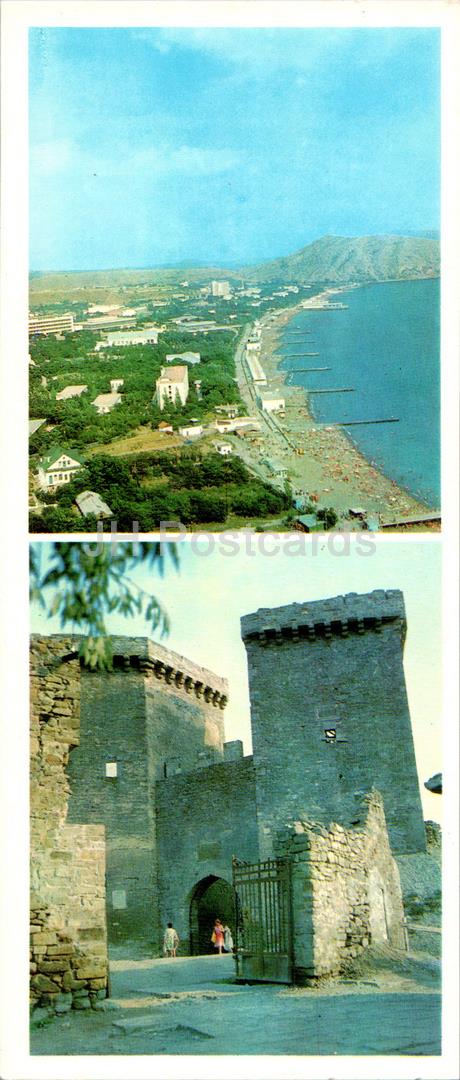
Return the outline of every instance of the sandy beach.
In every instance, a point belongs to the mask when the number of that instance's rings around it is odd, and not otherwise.
[[[303,309],[304,305],[300,304],[264,317],[261,321],[261,338],[260,361],[267,377],[267,385],[263,393],[279,391],[285,400],[285,417],[275,417],[280,433],[263,421],[260,444],[246,444],[245,461],[252,461],[260,475],[262,458],[266,456],[275,458],[288,470],[288,477],[294,489],[306,492],[318,507],[333,507],[342,519],[353,506],[363,508],[367,513],[378,516],[381,525],[402,519],[427,515],[432,508],[418,500],[387,477],[365,458],[342,430],[316,423],[308,410],[308,398],[303,388],[287,385],[286,378],[288,372],[279,368],[281,358],[278,352],[281,332],[290,320]],[[255,396],[243,357],[243,349],[239,349],[237,356],[237,374],[240,391],[251,415],[255,410]],[[326,299],[342,290],[332,289],[320,295]],[[439,522],[425,523],[424,528],[439,528]],[[283,438],[283,431],[291,445]]]

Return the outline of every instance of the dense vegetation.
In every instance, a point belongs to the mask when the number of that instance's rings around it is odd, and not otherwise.
[[[195,447],[176,452],[146,453],[128,458],[97,455],[91,458],[75,480],[51,493],[40,494],[41,502],[52,504],[31,517],[31,532],[90,531],[95,527],[94,519],[82,518],[73,506],[76,495],[84,489],[95,490],[110,507],[119,531],[132,532],[133,522],[137,522],[141,533],[156,530],[162,521],[179,521],[186,525],[225,523],[229,514],[241,517],[248,517],[276,515],[288,509],[291,501],[288,495],[253,477],[242,462],[237,458],[224,459],[217,453],[201,454]]]
[[[57,442],[67,448],[81,449],[93,443],[107,443],[143,424],[157,426],[160,419],[172,421],[175,427],[194,417],[201,419],[212,417],[215,405],[240,401],[236,383],[234,363],[235,335],[230,331],[217,332],[209,336],[172,332],[161,334],[158,345],[118,347],[93,352],[99,336],[87,331],[68,335],[61,341],[53,337],[40,337],[31,341],[30,352],[34,365],[30,369],[30,417],[45,417],[53,429],[48,432],[43,425],[30,440],[30,455],[38,455]],[[189,366],[190,394],[185,406],[165,406],[162,412],[154,401],[155,383],[167,354],[192,350],[201,353],[201,364]],[[110,392],[110,379],[123,378],[122,401],[108,414],[99,416],[91,402],[98,394]],[[89,389],[77,398],[56,402],[56,394],[66,386],[86,384]],[[201,396],[199,400],[193,385],[194,378],[201,380]]]

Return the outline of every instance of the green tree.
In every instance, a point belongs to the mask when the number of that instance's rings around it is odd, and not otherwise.
[[[110,642],[106,630],[106,615],[116,612],[126,617],[141,614],[150,625],[152,631],[159,630],[162,637],[169,632],[169,621],[167,613],[155,596],[138,585],[129,574],[142,562],[153,572],[164,573],[166,560],[162,545],[158,543],[117,544],[93,545],[67,542],[52,542],[49,557],[45,562],[42,544],[30,545],[30,600],[38,602],[48,615],[59,615],[62,628],[72,625],[73,632],[81,632],[80,654],[84,662],[92,668],[109,668],[111,664]],[[171,562],[178,568],[177,550],[175,544],[168,544],[166,549]]]

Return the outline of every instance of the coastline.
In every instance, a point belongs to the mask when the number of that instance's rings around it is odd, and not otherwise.
[[[302,453],[295,453],[283,436],[270,428],[263,431],[264,453],[273,456],[287,468],[290,481],[294,489],[307,492],[317,507],[333,506],[340,517],[346,514],[350,507],[361,507],[367,512],[378,517],[381,525],[405,518],[412,518],[429,514],[432,508],[402,487],[376,467],[362,453],[343,429],[322,425],[315,420],[309,408],[307,392],[302,387],[290,385],[285,381],[289,372],[280,368],[281,357],[277,354],[280,344],[280,334],[295,315],[309,308],[308,300],[315,301],[348,291],[347,287],[331,286],[293,307],[280,309],[262,317],[260,361],[267,377],[266,393],[281,391],[285,401],[285,416],[276,418],[278,427]],[[240,358],[237,367],[238,381],[243,398],[250,409],[254,408],[242,363]],[[251,456],[259,469],[261,454],[254,452]]]

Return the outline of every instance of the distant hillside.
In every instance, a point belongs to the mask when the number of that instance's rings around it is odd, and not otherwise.
[[[292,255],[242,269],[245,280],[257,282],[279,281],[305,283],[327,282],[338,284],[356,282],[419,278],[438,276],[440,271],[440,253],[438,240],[419,237],[373,236],[355,238],[323,237]]]

